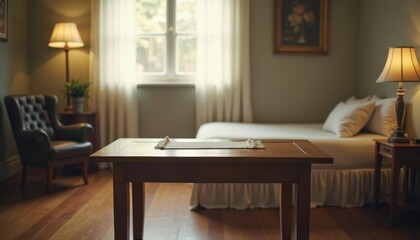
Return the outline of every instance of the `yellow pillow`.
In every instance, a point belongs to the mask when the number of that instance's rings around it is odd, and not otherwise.
[[[382,99],[374,95],[372,98],[373,101],[375,101],[375,109],[373,114],[371,118],[365,127],[364,130],[368,132],[379,134],[385,136],[391,136],[394,131],[397,127],[396,114],[396,102],[397,98],[388,98]]]

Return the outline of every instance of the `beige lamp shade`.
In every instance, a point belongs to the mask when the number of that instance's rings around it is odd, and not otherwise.
[[[376,82],[420,82],[420,67],[416,55],[415,48],[411,46],[401,46],[397,47],[389,47],[388,57],[383,70]]]
[[[403,127],[405,115],[405,104],[404,99],[405,91],[403,88],[403,82],[420,82],[420,67],[416,55],[415,48],[411,46],[401,46],[397,47],[389,47],[388,57],[383,70],[376,82],[398,82],[399,84],[397,91],[397,98],[395,107],[396,109],[396,113],[397,127],[392,135],[388,138],[388,142],[403,143],[408,143],[410,141]]]
[[[84,44],[80,35],[76,24],[72,22],[65,22],[61,23],[56,23],[53,30],[48,46],[55,48],[65,48],[66,46],[69,48],[79,48],[84,46]]]

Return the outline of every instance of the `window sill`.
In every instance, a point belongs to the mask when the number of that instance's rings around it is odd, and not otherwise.
[[[142,81],[137,84],[137,88],[150,87],[195,87],[195,82],[190,80],[169,80],[171,81],[165,80],[154,80],[152,81]]]

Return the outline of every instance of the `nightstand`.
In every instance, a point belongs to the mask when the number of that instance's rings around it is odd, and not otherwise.
[[[97,127],[97,121],[96,117],[97,113],[95,112],[88,111],[86,112],[77,113],[75,112],[65,112],[59,113],[61,123],[64,125],[79,123],[88,123],[92,125],[94,129],[94,133],[91,139],[89,140],[92,142],[93,148],[94,151],[98,150],[97,139],[98,130]]]
[[[415,195],[415,184],[414,184],[416,169],[420,168],[420,144],[406,143],[392,143],[385,140],[375,140],[375,158],[374,181],[374,209],[378,211],[379,205],[379,201],[380,199],[389,204],[390,209],[389,212],[389,217],[392,224],[396,223],[397,212],[398,208],[411,209],[420,209],[420,201],[419,197]],[[380,183],[381,169],[383,161],[387,161],[391,164],[391,169],[390,194],[380,194]],[[404,172],[403,191],[399,190],[400,169],[404,166]],[[404,195],[400,193],[404,191]]]

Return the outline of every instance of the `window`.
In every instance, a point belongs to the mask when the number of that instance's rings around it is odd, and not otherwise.
[[[168,81],[193,80],[196,70],[196,0],[137,0],[136,5],[136,21],[137,35],[136,50],[137,72],[142,80],[159,82],[160,81]]]

